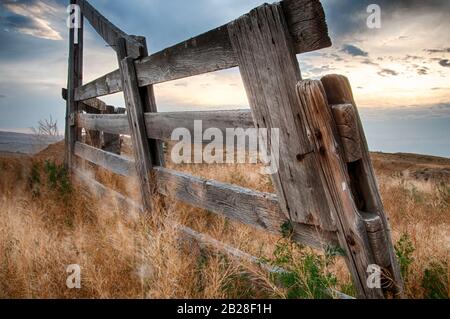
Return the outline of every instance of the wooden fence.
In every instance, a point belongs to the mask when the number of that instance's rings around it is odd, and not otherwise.
[[[341,247],[359,297],[364,298],[402,297],[403,285],[391,240],[389,226],[378,190],[363,129],[348,80],[344,76],[328,75],[319,80],[302,80],[296,54],[317,50],[331,45],[322,6],[318,0],[284,0],[279,3],[263,5],[227,24],[156,53],[148,55],[145,37],[129,35],[117,28],[85,0],[70,0],[81,8],[82,15],[117,53],[119,68],[85,85],[82,80],[83,29],[70,29],[70,40],[68,88],[63,92],[67,102],[66,139],[66,163],[69,170],[100,193],[111,193],[124,205],[137,205],[151,215],[156,192],[271,233],[278,234],[287,220],[291,226],[293,240],[320,249],[330,245]],[[280,132],[280,157],[278,173],[271,175],[277,194],[264,193],[228,184],[196,177],[165,168],[162,141],[170,138],[173,128],[184,127],[193,131],[193,120],[203,120],[203,128],[278,128]],[[154,84],[239,66],[252,111],[218,111],[158,113],[153,91]],[[134,176],[139,179],[141,205],[136,203],[87,176],[76,165],[76,156],[123,176]],[[179,225],[181,231],[203,244],[223,250],[234,257],[253,259],[255,258],[186,227]],[[108,146],[108,141],[118,141],[121,134],[130,135],[133,144],[134,161],[120,155],[120,148]],[[97,97],[123,91],[127,111],[114,111]],[[383,271],[381,288],[371,288],[367,285],[368,265],[379,265]],[[91,137],[82,142],[82,128]],[[78,43],[73,43],[77,31]]]

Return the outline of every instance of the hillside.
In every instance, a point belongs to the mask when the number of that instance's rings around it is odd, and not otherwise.
[[[236,263],[204,250],[182,245],[168,221],[175,220],[237,247],[255,256],[276,261],[282,247],[299,260],[312,257],[321,266],[325,257],[310,249],[292,246],[279,238],[262,233],[198,209],[172,201],[166,202],[165,208],[159,206],[154,216],[141,216],[124,212],[107,198],[87,192],[77,184],[70,186],[64,173],[59,167],[63,160],[64,143],[56,143],[34,156],[0,153],[0,260],[0,298],[23,297],[101,298],[114,297],[137,298],[245,298],[264,297],[283,298],[287,297],[318,298],[316,291],[306,289],[300,294],[292,294],[292,289],[279,287],[268,274],[253,266]],[[407,295],[411,298],[440,297],[448,294],[448,258],[450,250],[450,159],[422,155],[373,153],[372,157],[386,210],[389,218],[405,278]],[[255,165],[225,166],[183,165],[176,168],[198,175],[265,191],[273,191],[270,181],[259,173]],[[348,271],[340,258],[319,268],[325,278],[336,278],[325,283],[348,294],[353,294]],[[96,178],[111,187],[132,196],[136,194],[133,182],[119,178],[101,170],[95,170]],[[82,290],[69,290],[65,285],[67,264],[80,264],[82,271]],[[299,265],[285,264],[293,269],[300,278],[311,279],[311,271]]]

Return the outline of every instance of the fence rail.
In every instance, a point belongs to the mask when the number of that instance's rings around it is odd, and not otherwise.
[[[255,128],[250,110],[238,110],[236,111],[230,110],[228,111],[204,111],[180,112],[144,113],[147,136],[149,138],[161,140],[170,140],[173,130],[177,128],[184,128],[188,130],[193,137],[194,135],[194,121],[202,121],[202,128],[205,130],[209,128],[215,128],[220,129],[225,137],[226,129],[243,128],[241,129]],[[78,114],[78,126],[82,127],[88,130],[97,130],[115,134],[120,134],[129,135],[130,133],[127,115],[121,114],[114,114],[110,115],[102,114]]]
[[[321,49],[331,45],[322,7],[318,0],[286,0],[271,5],[265,4],[229,23],[154,54],[148,55],[145,38],[127,34],[112,24],[85,0],[70,0],[80,6],[83,15],[106,42],[116,51],[120,68],[86,84],[82,85],[82,30],[71,30],[68,89],[62,93],[67,102],[66,141],[66,164],[78,179],[101,194],[112,194],[122,206],[133,206],[151,215],[156,194],[160,194],[270,233],[279,234],[282,226],[291,225],[293,241],[321,249],[331,246],[340,246],[345,252],[345,259],[360,298],[402,297],[403,285],[391,240],[389,227],[376,183],[362,126],[348,80],[344,76],[330,75],[318,81],[302,80],[296,54]],[[259,192],[238,186],[197,177],[164,167],[164,159],[161,140],[170,140],[175,128],[185,128],[194,136],[195,122],[202,120],[202,129],[217,128],[225,134],[228,128],[278,128],[280,132],[280,160],[278,172],[271,176],[277,194]],[[153,84],[230,68],[237,66],[240,71],[249,100],[250,110],[157,113]],[[75,156],[119,175],[135,178],[139,181],[141,204],[137,204],[82,173],[75,163]],[[232,256],[255,261],[256,258],[182,225],[176,225],[186,236],[223,251]],[[113,151],[105,145],[105,140],[120,142],[120,135],[130,135],[133,144],[134,160],[120,154],[120,147]],[[367,266],[376,264],[383,268],[383,286],[373,288],[366,286]],[[97,97],[122,91],[124,95],[126,108],[113,108]],[[76,45],[72,40],[76,31],[81,42]],[[83,129],[90,138],[83,141]]]

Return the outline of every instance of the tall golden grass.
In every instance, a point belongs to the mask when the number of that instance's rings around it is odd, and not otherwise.
[[[99,197],[74,182],[69,194],[51,184],[46,172],[45,161],[62,164],[63,145],[54,145],[36,157],[0,156],[0,298],[253,298],[260,297],[283,298],[289,296],[289,289],[278,285],[269,274],[256,266],[235,261],[182,240],[171,222],[176,221],[236,247],[257,257],[272,259],[276,248],[282,240],[201,210],[173,201],[167,201],[148,217],[129,211],[125,212],[109,198]],[[411,298],[427,297],[427,286],[423,284],[424,275],[434,262],[447,266],[450,247],[450,199],[448,179],[449,161],[432,161],[428,158],[422,160],[375,154],[374,159],[383,198],[390,219],[395,242],[406,233],[414,248],[405,280],[407,296]],[[274,191],[270,181],[253,165],[177,165],[176,169],[200,176],[265,191]],[[137,193],[133,180],[118,177],[96,168],[93,172],[97,180],[134,198]],[[333,288],[349,292],[350,277],[342,259],[326,267],[338,279]],[[66,284],[66,267],[71,264],[81,265],[82,289],[67,289]],[[432,171],[424,174],[418,174],[426,168]],[[311,291],[306,297],[315,297]],[[308,253],[320,254],[307,249]]]

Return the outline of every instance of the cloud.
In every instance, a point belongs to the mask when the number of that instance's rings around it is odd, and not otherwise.
[[[430,70],[426,67],[420,67],[418,68],[417,69],[417,73],[420,75],[426,75],[428,74],[428,70]]]
[[[373,61],[369,59],[366,59],[361,62],[361,63],[369,65],[379,66],[379,64],[375,62],[373,62]]]
[[[368,52],[366,52],[359,48],[353,45],[349,44],[344,44],[342,48],[342,51],[350,55],[355,56],[361,56],[366,57],[368,56]]]
[[[6,98],[6,95],[0,94],[0,98]]]
[[[447,59],[443,59],[439,61],[439,64],[443,67],[450,67],[450,61]]]
[[[43,1],[31,0],[20,0],[16,1],[10,0],[3,0],[0,4],[0,8],[6,12],[1,18],[0,22],[5,30],[9,30],[39,38],[50,40],[64,40],[60,34],[52,25],[51,20],[61,17],[62,9],[63,7],[56,5],[56,3]]]
[[[395,71],[390,69],[384,68],[382,69],[378,72],[379,75],[384,77],[385,76],[398,76],[398,72]]]
[[[426,52],[433,53],[450,53],[450,47],[446,48],[440,49],[425,49]]]

